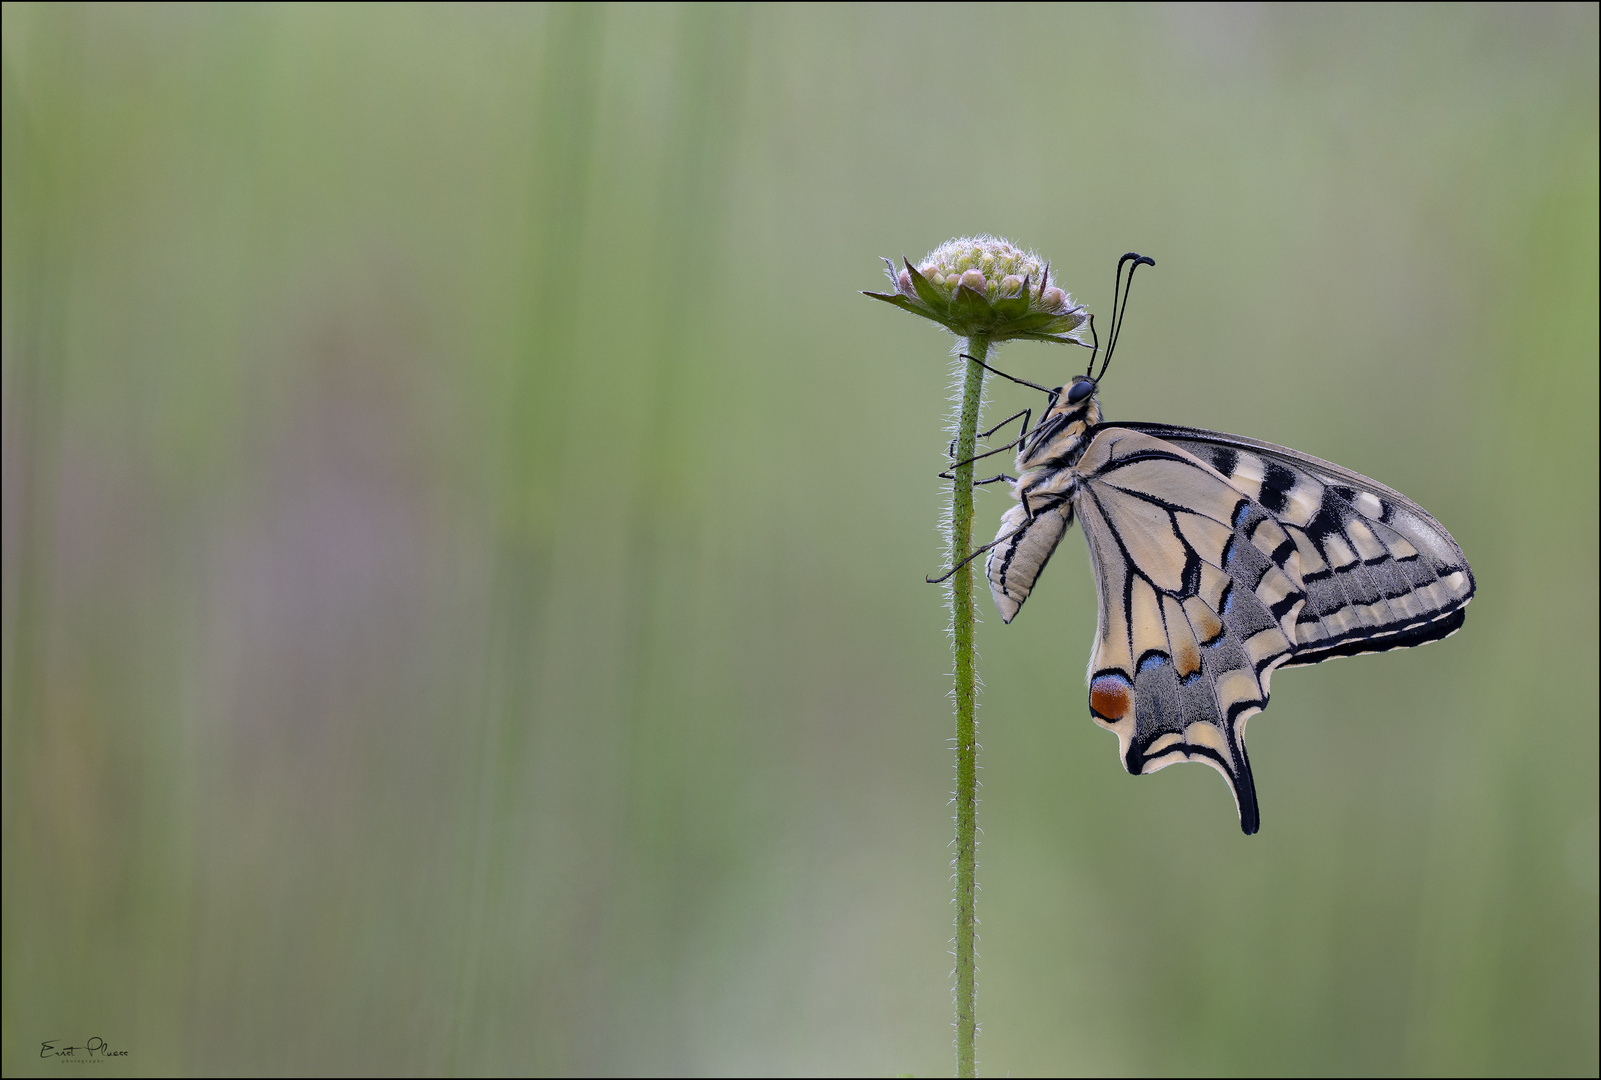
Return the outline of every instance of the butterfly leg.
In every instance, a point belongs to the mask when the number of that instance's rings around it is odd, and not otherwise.
[[[1053,390],[1013,376],[994,368],[983,361],[969,354],[962,353],[960,357],[977,364],[986,370],[1016,383],[1035,389],[1046,394],[1051,397],[1053,404],[1060,388]]]
[[[1003,450],[1016,445],[1030,430],[1031,409],[1026,408],[1012,415],[986,431],[977,433],[976,438],[981,439],[987,438],[1014,420],[1022,416],[1023,422],[1018,439],[998,449]],[[952,439],[947,448],[947,456],[954,456],[956,441]],[[954,464],[952,468],[958,467]]]
[[[1014,442],[965,460],[951,467],[952,469],[1010,450],[1016,444]],[[942,479],[955,480],[954,471],[946,470],[936,475]],[[983,482],[975,482],[975,486],[979,483],[987,483],[1000,478],[999,476]]]
[[[1025,409],[1007,418],[987,431],[978,433],[978,438],[985,438],[1020,417],[1024,418],[1018,439],[1007,445],[952,465],[952,469],[1016,446],[1029,434],[1032,409]],[[1057,403],[1061,388],[1051,389],[1011,375],[993,367],[970,354],[962,353],[960,357],[977,364],[986,370],[1020,385],[1026,386],[1046,394],[1052,407]],[[955,439],[947,447],[947,456],[955,456]],[[953,478],[944,473],[940,473],[941,478]]]
[[[1011,538],[1023,529],[1026,525],[1002,535],[978,548],[944,574],[937,578],[928,577],[924,579],[929,583],[940,583],[946,580],[962,567],[990,549]]]
[[[982,486],[1002,481],[1012,482],[1016,482],[1017,478],[1003,473],[984,480],[975,481],[973,487]]]
[[[1012,449],[1018,445],[1028,434],[1031,409],[1025,409],[1007,418],[987,431],[978,434],[977,438],[985,438],[1020,417],[1024,420],[1019,437],[1001,446],[953,464],[949,469],[938,474],[939,478],[955,480],[954,469]],[[947,450],[948,455],[954,455],[954,440]]]

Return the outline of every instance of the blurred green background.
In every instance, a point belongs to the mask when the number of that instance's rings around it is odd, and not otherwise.
[[[935,571],[951,339],[855,292],[884,286],[878,256],[918,256],[952,235],[992,231],[1039,250],[1080,300],[1104,309],[1119,253],[1150,253],[1103,400],[1108,417],[1187,423],[1272,440],[1351,466],[1413,496],[1454,531],[1480,585],[1464,631],[1444,644],[1284,673],[1250,737],[1265,826],[1246,839],[1219,777],[1199,767],[1131,779],[1086,711],[1083,678],[1096,612],[1082,540],[1069,537],[1022,618],[1005,628],[982,597],[980,1063],[984,1073],[1595,1073],[1598,1067],[1597,570],[1597,7],[83,7],[4,6],[4,1072],[59,1073],[38,1044],[101,1037],[132,1052],[113,1072],[949,1073],[949,652]],[[997,363],[1054,385],[1083,358],[1054,345],[1013,344]],[[992,387],[992,421],[1038,397]],[[986,488],[978,531],[988,535],[1009,500]]]

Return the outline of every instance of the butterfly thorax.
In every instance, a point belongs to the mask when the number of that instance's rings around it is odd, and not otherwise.
[[[1014,487],[1014,497],[1059,495],[1070,497],[1075,478],[1072,468],[1087,447],[1092,432],[1102,419],[1098,403],[1093,396],[1076,403],[1059,402],[1045,414],[1024,442],[1016,461],[1020,476]]]

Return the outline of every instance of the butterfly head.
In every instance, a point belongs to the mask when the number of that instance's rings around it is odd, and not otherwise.
[[[1071,384],[1061,389],[1061,400],[1070,406],[1077,405],[1093,395],[1096,389],[1096,381],[1087,376],[1079,376]]]
[[[1100,410],[1096,399],[1097,381],[1087,375],[1081,375],[1065,386],[1057,388],[1053,393],[1053,403],[1047,413],[1048,417],[1060,417],[1069,422],[1082,421],[1090,427],[1099,422]]]
[[[1095,417],[1089,423],[1099,422],[1099,409],[1096,399],[1098,381],[1088,375],[1080,375],[1068,384],[1051,391],[1051,404],[1047,411],[1047,416],[1066,416],[1076,419],[1086,419],[1092,411]]]
[[[1074,458],[1081,451],[1089,433],[1101,420],[1101,411],[1095,396],[1096,382],[1087,376],[1080,376],[1070,383],[1051,392],[1051,404],[1039,422],[1028,434],[1020,450],[1018,462],[1019,468],[1027,469],[1043,461]]]

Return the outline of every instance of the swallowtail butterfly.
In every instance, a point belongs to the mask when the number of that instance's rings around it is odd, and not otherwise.
[[[1009,479],[1018,504],[1006,512],[985,564],[991,591],[1005,623],[1014,619],[1074,518],[1082,523],[1098,588],[1099,622],[1088,671],[1090,713],[1095,722],[1118,735],[1121,759],[1128,773],[1149,773],[1182,761],[1199,761],[1218,769],[1232,790],[1245,834],[1259,828],[1258,804],[1243,737],[1247,720],[1267,706],[1273,672],[1342,656],[1414,646],[1446,637],[1461,627],[1475,586],[1465,555],[1445,528],[1411,499],[1367,477],[1318,458],[1254,439],[1169,424],[1104,422],[1095,394],[1113,354],[1121,319],[1114,290],[1112,329],[1104,362],[1053,391],[1043,416],[1016,441],[1018,475]],[[1130,271],[1153,260],[1130,253],[1118,262]]]

